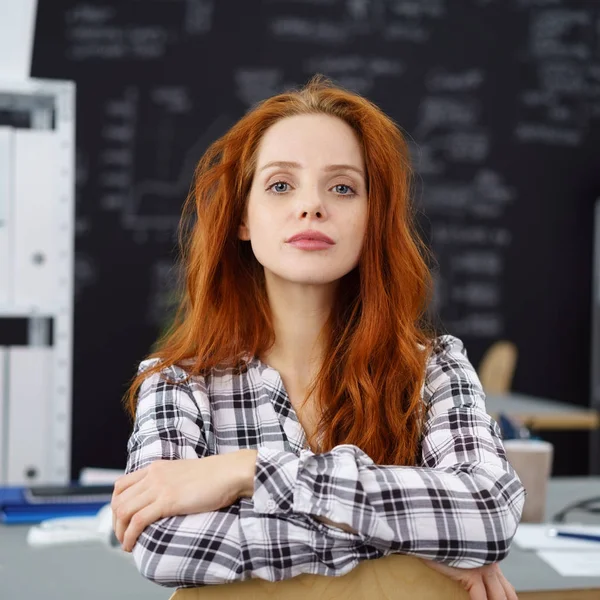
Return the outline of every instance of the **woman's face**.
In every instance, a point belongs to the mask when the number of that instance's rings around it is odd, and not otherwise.
[[[342,120],[327,114],[289,116],[277,122],[266,131],[258,148],[257,165],[247,201],[246,213],[239,231],[240,240],[250,240],[255,257],[265,270],[287,281],[309,284],[326,284],[340,279],[357,265],[363,242],[367,219],[367,200],[364,163],[360,146],[353,130]],[[286,242],[290,237],[309,228],[328,235],[335,242],[324,249],[312,250],[303,249]],[[271,164],[276,162],[289,164]]]

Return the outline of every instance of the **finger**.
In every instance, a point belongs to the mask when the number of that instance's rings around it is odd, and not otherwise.
[[[121,492],[114,492],[111,500],[112,520],[113,530],[120,541],[121,541],[117,533],[120,530],[118,520],[125,519],[127,523],[131,514],[127,514],[127,507],[133,497],[141,495],[145,488],[141,485],[146,477],[142,477],[131,484]]]
[[[514,587],[506,578],[500,569],[497,570],[497,576],[500,581],[502,585],[507,598],[507,600],[518,600],[518,596]]]
[[[467,590],[469,594],[469,600],[491,600],[486,593],[486,589],[481,576],[474,576]]]
[[[488,600],[506,600],[507,596],[495,570],[486,572],[483,575],[483,580]]]
[[[468,591],[470,600],[487,600],[487,596],[481,574],[481,569],[467,569],[451,567],[447,565],[427,559],[421,559],[426,565],[433,569],[438,571],[447,577],[456,581],[466,590]]]
[[[143,493],[133,496],[127,501],[119,504],[113,515],[114,519],[113,524],[113,529],[117,538],[122,545],[124,541],[124,536],[127,529],[133,516],[147,506],[151,505],[155,499],[151,491],[148,490]]]
[[[143,468],[135,471],[126,475],[119,477],[115,482],[113,492],[113,498],[119,495],[132,485],[136,483],[142,479],[147,475],[148,467]]]
[[[457,574],[465,571],[464,569],[460,569],[453,567],[451,567],[441,562],[436,561],[428,559],[420,558],[424,563],[431,568],[438,571],[447,576],[454,579],[456,578]]]
[[[118,509],[122,504],[126,504],[133,498],[140,495],[150,487],[147,476],[140,479],[132,483],[125,489],[113,498],[112,504],[116,512],[118,513]]]
[[[135,544],[139,536],[146,527],[157,520],[162,517],[160,509],[156,503],[154,503],[145,507],[133,515],[125,532],[122,546],[125,551],[130,552]]]

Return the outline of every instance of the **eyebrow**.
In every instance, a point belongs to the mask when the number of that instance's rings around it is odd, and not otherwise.
[[[271,167],[276,167],[292,169],[299,169],[303,166],[296,162],[288,161],[273,161],[268,163],[259,169],[259,172]],[[326,172],[329,172],[339,170],[352,170],[356,172],[364,178],[363,170],[355,166],[347,164],[332,164],[327,166],[322,169]]]

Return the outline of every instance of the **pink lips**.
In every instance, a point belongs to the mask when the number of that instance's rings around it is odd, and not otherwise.
[[[305,230],[289,238],[286,242],[295,247],[306,250],[319,250],[331,248],[335,243],[331,238],[320,232],[313,230]]]
[[[321,250],[330,248],[334,245],[320,240],[308,239],[300,239],[290,243],[290,245],[301,249],[308,250]]]
[[[330,238],[326,235],[320,232],[313,230],[306,230],[290,237],[287,241],[289,243],[300,241],[317,241],[329,245],[333,245],[335,242]]]

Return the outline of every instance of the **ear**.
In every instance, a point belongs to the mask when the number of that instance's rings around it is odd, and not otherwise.
[[[242,221],[239,227],[238,232],[238,238],[245,241],[249,241],[250,239],[250,233],[245,221]]]

